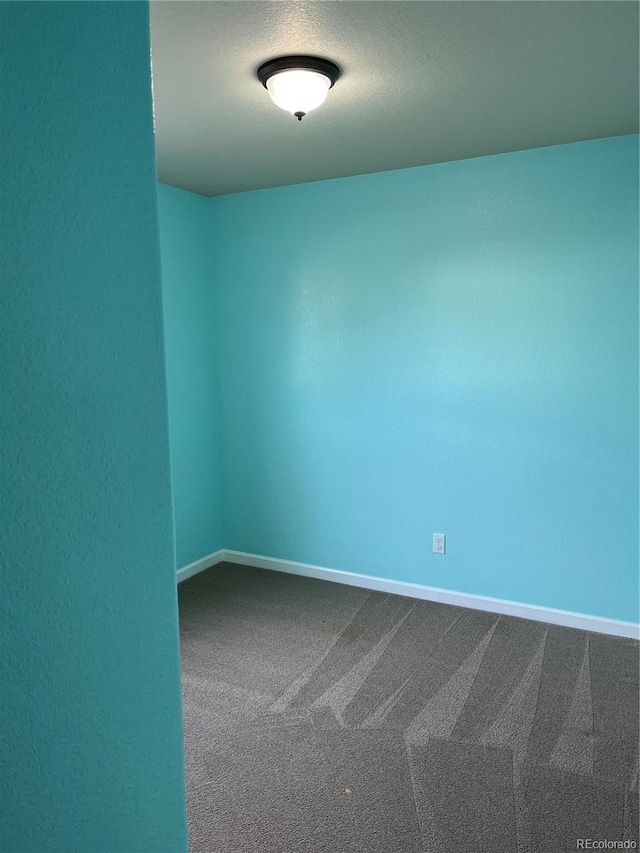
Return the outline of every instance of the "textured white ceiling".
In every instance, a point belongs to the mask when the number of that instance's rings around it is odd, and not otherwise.
[[[152,53],[159,176],[163,182],[209,196],[432,163],[638,131],[638,4],[634,2],[523,2],[504,0],[493,2],[422,2],[351,0],[283,2],[197,2],[151,2]],[[255,76],[255,68],[269,58],[288,53],[309,53],[333,59],[344,71],[322,107],[299,122],[275,106]]]

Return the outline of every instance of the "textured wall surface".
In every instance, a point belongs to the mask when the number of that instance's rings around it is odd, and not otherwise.
[[[1,649],[3,723],[0,848],[6,853],[178,853],[186,850],[184,783],[173,540],[147,11],[145,3],[53,3],[0,3],[3,286],[2,339],[2,538]]]
[[[158,192],[169,409],[170,437],[176,535],[177,567],[184,566],[222,547],[217,406],[217,387],[214,328],[214,298],[210,273],[210,260],[213,247],[208,227],[209,204],[205,198],[161,185]]]
[[[281,558],[623,620],[638,620],[638,139],[636,135],[212,199],[213,280],[217,297],[217,340],[219,345],[224,547]],[[447,533],[447,556],[431,554],[431,533]]]

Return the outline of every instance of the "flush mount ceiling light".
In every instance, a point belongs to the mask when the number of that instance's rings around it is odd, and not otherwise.
[[[274,103],[279,107],[289,112],[301,121],[305,114],[323,104],[329,90],[340,76],[340,69],[331,61],[313,56],[284,56],[264,62],[257,70],[257,77],[268,91]]]

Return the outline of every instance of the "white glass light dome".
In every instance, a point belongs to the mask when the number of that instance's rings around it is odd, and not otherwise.
[[[277,106],[293,115],[300,113],[305,114],[321,105],[326,99],[331,83],[328,77],[316,71],[301,69],[291,69],[278,72],[267,80],[267,88],[273,101]]]
[[[333,62],[319,57],[295,55],[276,58],[263,63],[256,71],[257,77],[269,93],[274,103],[300,120],[309,112],[319,106],[325,101],[328,92],[340,76],[340,69]]]

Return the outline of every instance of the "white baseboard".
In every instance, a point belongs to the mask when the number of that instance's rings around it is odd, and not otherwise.
[[[214,566],[226,559],[223,555],[226,553],[221,549],[177,570],[177,582],[179,583],[191,577],[196,574]]]
[[[420,599],[491,612],[600,633],[635,639],[640,639],[640,625],[606,618],[477,595],[457,592],[416,584],[326,568],[309,564],[273,558],[237,551],[224,549],[178,571],[178,582],[198,572],[224,561],[275,571],[309,577]]]

